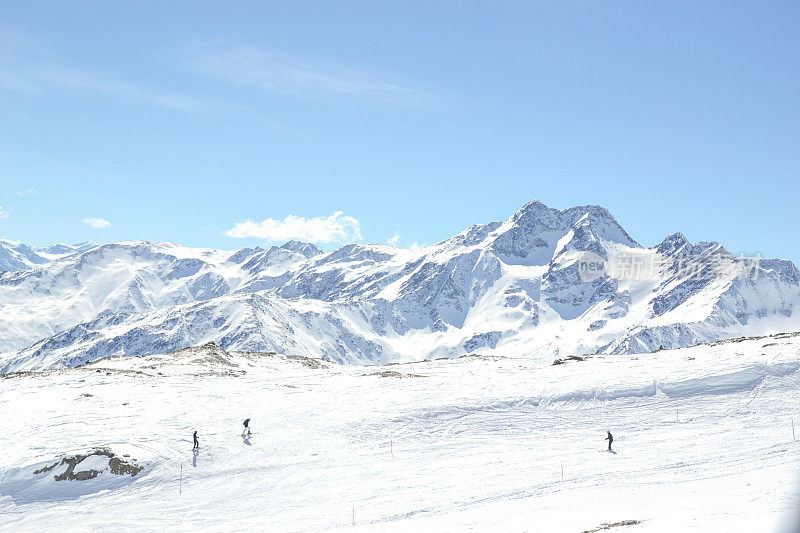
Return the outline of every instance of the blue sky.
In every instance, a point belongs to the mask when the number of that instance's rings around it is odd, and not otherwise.
[[[300,237],[331,249],[351,240],[407,245],[437,242],[475,223],[504,219],[533,198],[559,209],[584,204],[605,205],[640,244],[651,246],[676,230],[693,240],[718,240],[734,251],[800,260],[796,204],[800,191],[800,8],[798,2],[279,2],[254,6],[247,2],[0,2],[0,16],[0,237],[40,245],[56,242],[146,240],[232,249]]]

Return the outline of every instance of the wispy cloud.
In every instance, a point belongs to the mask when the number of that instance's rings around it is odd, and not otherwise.
[[[236,223],[231,229],[225,232],[226,236],[236,238],[257,238],[272,241],[278,241],[299,240],[314,243],[324,243],[361,240],[360,223],[355,218],[345,215],[340,210],[329,216],[308,218],[288,214],[283,220],[269,218],[259,222],[251,220]]]
[[[196,75],[219,80],[239,87],[307,99],[405,107],[424,107],[439,100],[434,94],[409,82],[363,68],[325,60],[307,58],[261,47],[213,41],[193,41],[179,45],[170,56],[184,69]],[[57,91],[70,91],[101,95],[182,112],[228,114],[243,110],[242,106],[212,98],[203,98],[130,79],[112,70],[73,64],[58,57],[44,47],[22,35],[0,29],[0,90],[45,94]]]
[[[290,96],[311,99],[344,100],[417,107],[429,104],[436,99],[432,94],[408,83],[362,69],[331,62],[308,59],[254,46],[196,42],[184,45],[177,54],[179,62],[194,72],[230,83]]]
[[[93,228],[98,229],[104,229],[110,227],[110,222],[104,219],[100,218],[91,217],[89,218],[84,218],[83,222]]]
[[[30,188],[24,191],[18,191],[14,192],[15,195],[19,197],[28,196],[37,196],[40,194],[39,193],[34,187],[30,187]]]
[[[418,250],[427,247],[426,243],[421,244],[417,241],[414,241],[410,244],[403,246],[398,245],[402,239],[402,237],[399,232],[395,232],[395,234],[386,241],[386,243],[393,246],[397,246],[401,248],[405,248],[411,250]]]
[[[4,210],[2,206],[0,204],[0,219],[5,219],[9,218],[9,216]]]
[[[205,113],[224,113],[238,108],[222,101],[206,99],[150,87],[142,83],[125,80],[110,72],[88,69],[67,64],[40,46],[19,34],[0,29],[0,90],[42,94],[55,91],[72,91],[90,94],[100,94],[119,99],[133,101],[153,106],[182,112]]]
[[[86,93],[102,94],[114,98],[139,102],[144,104],[176,111],[198,113],[212,113],[234,109],[233,105],[177,93],[173,93],[152,89],[140,84],[118,79],[108,73],[50,64],[28,66],[15,72],[13,85],[5,84],[6,89],[40,93],[56,90],[71,90]]]
[[[32,73],[41,82],[81,91],[100,93],[117,98],[137,101],[154,106],[184,112],[209,112],[223,108],[233,108],[234,106],[182,94],[165,92],[148,88],[140,84],[119,80],[105,73],[89,71],[52,65],[46,65],[40,67]]]

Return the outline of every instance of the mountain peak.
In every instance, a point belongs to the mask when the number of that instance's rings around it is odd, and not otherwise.
[[[676,232],[665,238],[660,244],[656,246],[656,251],[664,255],[684,254],[707,255],[730,255],[730,253],[724,246],[717,242],[713,241],[703,241],[692,244],[681,232]]]
[[[554,212],[557,212],[557,210],[549,207],[538,200],[534,200],[526,204],[511,216],[509,220],[517,221],[528,218],[546,217]]]
[[[675,232],[664,239],[656,248],[657,252],[668,255],[674,254],[687,246],[691,246],[691,244],[687,238],[680,232]]]
[[[47,263],[49,259],[39,254],[33,249],[25,244],[17,241],[5,240],[0,240],[0,271],[23,270],[27,270],[42,264]]]
[[[99,246],[99,244],[91,241],[85,241],[80,243],[72,244],[57,243],[52,245],[36,248],[37,253],[49,254],[55,256],[61,256],[70,255],[76,253],[80,253]]]
[[[283,249],[299,253],[309,258],[325,253],[320,248],[313,244],[291,239],[279,247]]]
[[[514,263],[521,262],[535,264],[543,264],[550,260],[555,249],[555,244],[563,237],[579,227],[584,239],[608,241],[639,249],[639,244],[630,237],[606,208],[596,205],[578,206],[560,210],[548,207],[537,199],[526,205],[504,222],[498,230],[499,234],[494,241],[494,249],[506,260]]]

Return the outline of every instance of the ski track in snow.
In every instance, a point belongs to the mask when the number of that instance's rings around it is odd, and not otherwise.
[[[5,531],[161,530],[396,531],[580,531],[623,520],[641,520],[618,531],[774,531],[798,502],[800,445],[792,440],[791,419],[800,424],[800,340],[792,336],[765,348],[763,339],[646,354],[605,356],[553,366],[517,358],[467,358],[377,367],[331,366],[314,370],[282,356],[229,355],[235,367],[246,375],[194,375],[218,367],[195,360],[148,365],[146,358],[109,359],[78,369],[6,377],[0,381],[0,411],[5,414],[0,443],[0,527]],[[50,461],[62,454],[81,453],[100,445],[136,457],[146,470],[114,488],[77,496],[67,484],[97,482],[54,482],[24,495],[8,482],[16,469]],[[421,376],[400,378],[369,375],[382,369]],[[252,417],[253,437],[241,438],[242,419]],[[605,451],[605,430],[613,432],[615,455]],[[197,428],[201,449],[193,456],[191,434]]]

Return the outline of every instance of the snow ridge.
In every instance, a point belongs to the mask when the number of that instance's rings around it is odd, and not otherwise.
[[[281,246],[246,248],[233,251],[188,248],[170,243],[126,242],[103,245],[90,243],[34,249],[12,241],[0,241],[0,373],[75,366],[107,356],[159,354],[213,341],[226,350],[266,351],[320,358],[343,363],[376,364],[458,356],[474,352],[542,358],[589,353],[641,353],[736,337],[800,330],[800,273],[791,262],[777,259],[754,262],[734,256],[718,243],[691,243],[680,233],[673,234],[653,249],[641,248],[604,207],[586,205],[558,211],[534,200],[503,222],[476,225],[434,246],[411,250],[376,244],[350,244],[327,254],[310,243],[291,241]],[[603,270],[586,277],[587,257],[603,263]],[[634,276],[630,265],[647,267]]]

